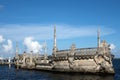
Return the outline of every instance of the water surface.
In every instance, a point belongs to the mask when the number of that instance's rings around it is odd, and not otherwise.
[[[20,69],[18,70],[13,67],[15,66],[11,66],[10,70],[8,66],[9,65],[0,66],[0,80],[120,80],[120,59],[115,59],[113,62],[114,67],[115,71],[115,75],[99,75],[85,74],[81,74],[69,73],[71,74],[63,73],[65,74],[59,73],[47,72],[43,71],[31,70],[24,70]]]

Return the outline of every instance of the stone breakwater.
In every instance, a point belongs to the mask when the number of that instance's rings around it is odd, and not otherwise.
[[[18,50],[16,50],[15,63],[15,64],[17,68],[32,69],[45,70],[49,71],[66,72],[75,72],[92,73],[104,73],[113,74],[115,73],[114,70],[112,62],[113,56],[111,53],[110,48],[110,44],[109,46],[105,40],[104,39],[101,43],[100,39],[99,32],[98,30],[98,46],[93,48],[76,48],[75,44],[71,44],[73,45],[69,48],[71,49],[63,50],[58,50],[57,46],[56,45],[56,27],[54,27],[54,44],[52,56],[47,56],[45,52],[44,55],[34,54],[31,52],[32,53],[28,53],[24,52],[23,54],[18,54]]]

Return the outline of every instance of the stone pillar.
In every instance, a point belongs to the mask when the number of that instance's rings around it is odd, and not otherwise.
[[[15,56],[17,59],[18,55],[18,42],[16,42],[16,51]]]
[[[73,56],[75,52],[76,46],[75,48],[75,44],[72,44],[71,48],[70,51],[71,49],[70,55]]]
[[[48,60],[47,59],[47,47],[46,40],[44,44],[43,44],[44,56],[44,61]]]
[[[33,56],[32,58],[33,54],[33,51],[31,51],[30,58],[30,65],[34,64],[33,63],[32,60],[33,62]]]
[[[98,43],[97,48],[98,46],[97,51],[99,54],[100,50],[100,29],[98,29],[97,34],[97,38],[98,42],[97,40]]]
[[[54,46],[53,51],[53,55],[56,56],[57,47],[56,42],[56,26],[54,26]]]
[[[72,69],[74,68],[74,61],[73,63],[74,59],[75,48],[76,50],[75,44],[72,44],[70,51],[69,55],[68,53],[68,58],[69,68]]]
[[[24,55],[23,53],[23,61],[22,59],[23,65],[22,64],[23,67],[27,65],[25,61],[26,57],[25,53]]]
[[[15,56],[17,69],[19,68],[19,61],[18,50],[18,42],[16,42],[16,51]]]
[[[98,49],[100,46],[100,30],[99,28],[97,32],[98,34]]]

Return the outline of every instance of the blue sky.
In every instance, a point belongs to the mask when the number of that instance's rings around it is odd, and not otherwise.
[[[58,49],[65,49],[70,48],[71,44],[74,43],[76,44],[76,47],[93,47],[97,46],[97,28],[100,28],[101,32],[101,39],[106,40],[109,44],[113,44],[116,46],[116,50],[117,52],[120,48],[120,42],[119,44],[120,39],[119,35],[120,27],[120,4],[120,0],[0,0],[0,35],[2,35],[5,39],[3,43],[1,43],[1,45],[3,44],[7,45],[7,40],[11,40],[13,45],[13,49],[11,53],[14,53],[15,46],[15,42],[18,41],[20,50],[20,53],[25,50],[26,50],[24,43],[24,41],[26,37],[33,37],[35,42],[36,40],[41,46],[45,40],[46,40],[48,47],[48,53],[51,54],[53,46],[53,28],[54,24],[56,25],[57,29],[57,43]],[[14,54],[9,54],[1,52],[1,55],[12,55]],[[120,53],[115,52],[115,55],[120,57]]]

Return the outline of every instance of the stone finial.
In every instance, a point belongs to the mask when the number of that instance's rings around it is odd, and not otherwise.
[[[102,47],[107,47],[108,46],[106,41],[104,39],[101,44]]]
[[[101,43],[101,45],[100,45],[104,54],[109,53],[109,49],[110,50],[108,45],[106,41],[104,39]]]
[[[70,55],[74,55],[76,47],[75,48],[75,44],[72,44],[71,48],[71,52]]]
[[[72,44],[71,49],[73,51],[76,49],[75,44]]]

